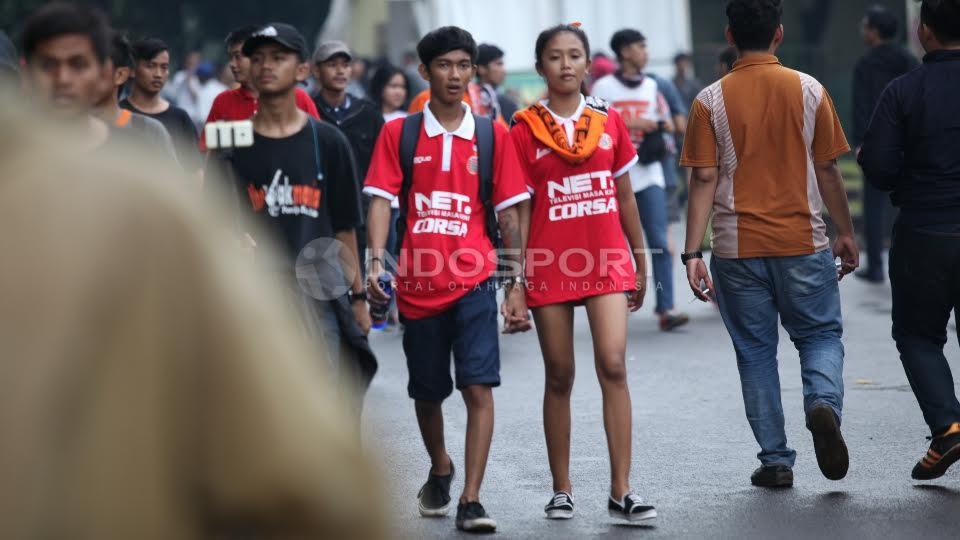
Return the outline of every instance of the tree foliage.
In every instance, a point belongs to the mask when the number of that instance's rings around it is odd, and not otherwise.
[[[278,21],[293,24],[312,42],[329,14],[331,0],[231,0],[227,1],[207,0],[100,0],[88,3],[99,6],[109,15],[115,28],[127,31],[132,38],[147,37],[159,37],[169,44],[177,57],[185,51],[202,50],[209,56],[223,56],[222,45],[224,37],[230,30],[243,25]],[[43,0],[0,0],[0,27],[15,39],[19,32],[19,23],[25,19],[31,11],[47,2]]]

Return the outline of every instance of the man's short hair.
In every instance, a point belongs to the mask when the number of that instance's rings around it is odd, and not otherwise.
[[[169,46],[162,40],[155,38],[147,38],[136,41],[132,45],[132,49],[133,57],[136,62],[143,61],[149,62],[163,52],[169,52]]]
[[[613,34],[610,41],[610,48],[618,59],[621,59],[621,50],[625,47],[637,42],[645,42],[646,40],[645,36],[637,30],[633,29],[622,29]]]
[[[922,0],[921,11],[921,22],[931,29],[939,41],[950,44],[960,42],[960,0]]]
[[[132,52],[132,48],[124,33],[118,31],[114,31],[111,43],[111,51],[110,56],[115,70],[123,67],[133,68],[134,64]]]
[[[240,27],[233,30],[228,34],[224,41],[225,45],[228,49],[236,45],[241,44],[251,37],[260,27],[256,25],[247,25]]]
[[[469,55],[473,63],[477,63],[478,50],[475,40],[469,32],[456,26],[445,26],[432,31],[425,35],[417,45],[417,53],[422,64],[427,66],[436,58],[453,51],[462,50]]]
[[[881,5],[873,5],[867,12],[865,16],[867,27],[876,30],[880,38],[884,40],[889,40],[895,37],[899,28],[899,22],[896,16],[885,7]]]
[[[687,53],[681,52],[676,55],[673,60],[674,64],[680,63],[682,61],[692,61],[692,59],[691,55]]]
[[[782,0],[729,0],[726,9],[729,27],[734,41],[740,51],[749,50],[767,50],[771,44],[780,25],[783,11]]]
[[[478,46],[478,54],[476,64],[482,66],[487,66],[492,62],[503,58],[505,55],[504,51],[495,45],[483,43]]]
[[[34,11],[25,21],[20,35],[21,49],[25,57],[29,60],[43,42],[65,35],[78,34],[86,36],[90,41],[98,61],[102,63],[109,57],[110,49],[111,30],[104,14],[95,8],[72,3],[55,2],[43,6]]]

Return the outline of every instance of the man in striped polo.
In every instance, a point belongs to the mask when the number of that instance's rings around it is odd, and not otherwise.
[[[759,446],[761,467],[752,474],[752,484],[764,487],[791,487],[795,452],[787,446],[777,363],[778,317],[800,354],[807,428],[812,432],[819,467],[826,477],[836,481],[847,475],[848,453],[840,431],[843,390],[842,373],[844,353],[838,280],[859,266],[859,255],[837,158],[850,151],[828,92],[814,77],[783,67],[774,54],[783,39],[782,0],[729,0],[727,38],[739,50],[740,58],[729,75],[700,92],[691,110],[681,164],[692,168],[686,247],[682,257],[693,293],[702,300],[716,299],[736,352],[746,413]],[[712,280],[699,250],[713,209]],[[832,252],[821,214],[824,207],[829,211],[838,233]]]

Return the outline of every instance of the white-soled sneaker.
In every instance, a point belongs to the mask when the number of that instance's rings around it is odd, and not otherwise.
[[[549,503],[545,507],[545,511],[547,519],[571,519],[574,514],[574,504],[572,496],[568,493],[563,491],[557,491],[554,495]]]
[[[616,501],[612,496],[609,498],[608,509],[609,516],[613,518],[625,520],[631,522],[637,522],[650,520],[657,517],[657,513],[654,506],[644,503],[641,497],[633,493],[627,493],[621,501]]]

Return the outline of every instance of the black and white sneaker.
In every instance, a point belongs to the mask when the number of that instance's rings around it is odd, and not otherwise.
[[[611,495],[608,505],[608,512],[611,517],[625,520],[631,522],[636,522],[650,520],[657,517],[657,513],[655,509],[652,505],[645,504],[637,494],[629,493],[624,496],[623,500],[618,502]]]
[[[562,491],[557,491],[554,495],[549,503],[545,507],[545,511],[547,519],[572,519],[574,512],[574,503],[572,497],[569,493]]]
[[[495,532],[497,525],[496,521],[488,515],[482,505],[478,502],[468,502],[458,504],[456,519],[456,525],[457,529],[467,532]]]
[[[452,462],[449,475],[440,476],[429,474],[427,482],[422,487],[418,494],[418,506],[421,517],[439,517],[446,516],[449,512],[451,504],[450,491],[450,486],[454,476],[455,471]]]

